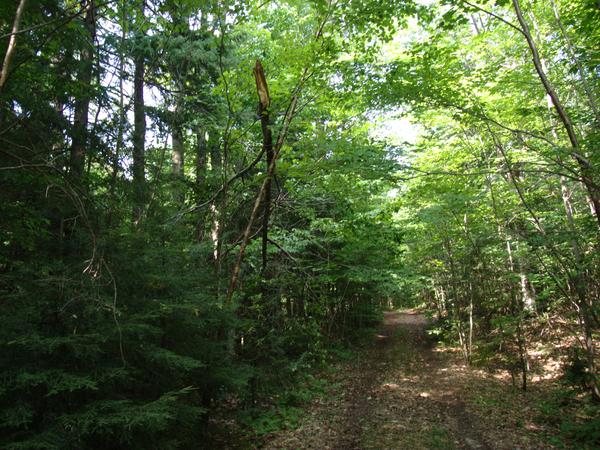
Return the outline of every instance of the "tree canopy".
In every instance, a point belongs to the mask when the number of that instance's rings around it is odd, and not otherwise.
[[[0,3],[0,251],[0,447],[8,449],[189,448],[210,434],[215,411],[234,400],[237,409],[256,408],[262,399],[328,360],[335,346],[353,341],[361,330],[378,323],[385,308],[420,305],[438,319],[432,332],[460,348],[466,362],[509,372],[525,390],[538,370],[534,354],[539,346],[558,356],[574,391],[600,401],[598,362],[600,246],[600,10],[596,0],[480,0],[282,0],[260,1],[162,0],[17,0]]]

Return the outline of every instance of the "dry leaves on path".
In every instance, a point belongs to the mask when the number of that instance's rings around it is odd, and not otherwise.
[[[353,361],[341,365],[332,374],[329,381],[339,387],[316,399],[306,409],[306,414],[298,428],[277,433],[270,438],[264,448],[269,449],[425,449],[464,449],[468,450],[537,449],[552,448],[543,440],[541,426],[535,423],[527,406],[528,397],[537,394],[516,392],[508,385],[480,371],[472,370],[464,365],[456,352],[434,348],[425,331],[427,322],[425,316],[415,311],[387,312],[383,325],[374,336],[371,347],[357,353]]]

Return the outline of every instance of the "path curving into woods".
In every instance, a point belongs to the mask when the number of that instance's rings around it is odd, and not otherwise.
[[[383,324],[373,337],[372,345],[357,354],[355,360],[338,368],[330,381],[333,386],[328,394],[315,400],[308,407],[304,418],[296,429],[280,432],[270,437],[263,449],[325,449],[340,450],[363,449],[451,449],[480,450],[503,449],[550,449],[547,443],[540,441],[539,430],[524,410],[514,417],[507,407],[505,415],[494,404],[514,396],[528,395],[516,392],[504,381],[499,381],[492,376],[466,367],[455,352],[437,348],[425,332],[427,322],[426,317],[413,309],[395,312],[386,312]]]

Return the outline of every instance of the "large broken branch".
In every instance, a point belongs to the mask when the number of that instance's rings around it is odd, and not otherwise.
[[[286,137],[290,123],[295,113],[297,102],[297,95],[294,95],[292,98],[284,119],[283,124],[276,143],[273,149],[273,157],[268,167],[266,175],[255,201],[254,206],[247,224],[240,247],[239,253],[233,270],[230,284],[227,295],[227,303],[230,303],[238,283],[241,265],[248,244],[252,229],[260,208],[261,203],[270,184],[275,170],[275,164]]]
[[[271,101],[265,76],[263,67],[259,59],[258,61],[257,59],[255,67],[253,71],[255,78],[260,105],[261,110],[266,111],[270,107]]]
[[[273,155],[268,167],[266,177],[256,198],[253,209],[244,233],[239,252],[232,274],[231,280],[226,299],[227,304],[231,302],[234,293],[237,288],[241,266],[247,245],[249,241],[252,228],[257,216],[262,201],[269,187],[275,172],[275,165],[284,142],[289,128],[290,123],[294,116],[296,111],[298,96],[304,85],[312,75],[309,70],[310,64],[305,67],[296,86],[292,92],[292,96],[284,117],[283,123],[276,142],[273,148]],[[261,64],[258,60],[254,70],[257,84],[257,90],[261,106],[267,108],[270,106],[270,98],[268,92],[268,87]],[[320,40],[323,36],[325,26],[334,8],[332,0],[329,0],[328,6],[328,10],[321,22],[315,37],[315,41]]]
[[[254,70],[254,74],[259,98],[258,111],[260,118],[263,137],[263,149],[266,154],[266,163],[267,169],[273,162],[274,156],[273,151],[272,132],[270,126],[270,113],[269,108],[271,101],[264,71],[261,62],[257,60]],[[271,180],[269,179],[265,188],[263,203],[263,207],[264,211],[263,215],[262,236],[262,264],[261,273],[265,272],[268,260],[268,230],[270,217],[271,203]]]

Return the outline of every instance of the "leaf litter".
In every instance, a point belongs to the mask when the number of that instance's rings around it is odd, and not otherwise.
[[[395,312],[386,312],[383,324],[366,348],[357,352],[353,360],[342,363],[326,375],[331,388],[307,405],[297,427],[272,433],[265,441],[264,449],[324,449],[339,450],[368,449],[434,449],[454,450],[552,449],[546,437],[556,433],[552,428],[536,422],[535,412],[529,405],[536,403],[545,392],[534,387],[528,392],[520,391],[489,373],[469,368],[465,365],[456,349],[438,348],[426,332],[427,318],[414,309]]]

